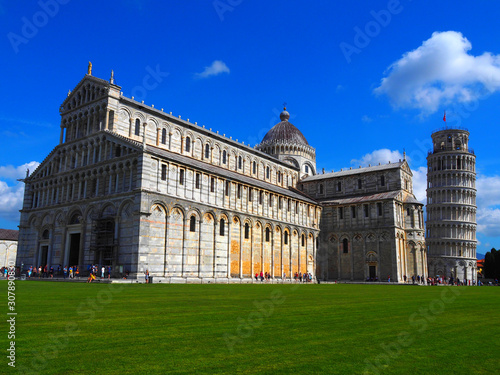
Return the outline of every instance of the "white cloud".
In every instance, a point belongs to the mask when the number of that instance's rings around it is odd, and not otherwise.
[[[389,162],[397,162],[405,157],[397,150],[393,151],[388,149],[380,149],[364,155],[360,160],[352,159],[350,164],[365,167],[369,165],[387,164]],[[415,170],[412,169],[413,179],[413,192],[418,200],[425,205],[426,201],[427,172],[427,168],[422,166]]]
[[[476,180],[477,196],[477,202],[478,207],[495,206],[500,205],[500,176],[486,176],[478,175]]]
[[[482,208],[478,207],[476,217],[478,226],[477,227],[477,231],[482,234],[491,237],[500,237],[500,209],[486,208]]]
[[[459,32],[448,31],[444,32],[434,32],[431,37],[415,50],[405,53],[402,58],[390,65],[379,87],[373,91],[377,94],[386,94],[394,107],[416,108],[426,114],[433,113],[442,105],[458,102],[470,102],[490,93],[500,90],[500,55],[494,55],[488,52],[475,56],[468,53],[472,48],[471,43]]]
[[[370,117],[366,115],[363,115],[361,119],[363,121],[361,122],[369,123],[373,121],[374,120]]]
[[[380,149],[364,155],[361,159],[352,159],[351,162],[352,165],[365,167],[371,165],[386,164],[390,162],[396,162],[403,158],[403,155],[398,151],[392,151],[388,149]]]
[[[31,173],[38,167],[39,163],[33,161],[17,167],[11,165],[5,166],[0,166],[0,217],[10,221],[19,221],[19,211],[22,207],[24,192],[24,183],[16,180],[26,176],[26,170],[29,169]],[[6,181],[15,181],[14,184],[9,185]]]
[[[214,60],[210,66],[205,67],[204,71],[200,73],[197,73],[196,76],[200,78],[206,78],[212,76],[218,75],[224,73],[230,73],[230,70],[224,62],[220,60]]]
[[[412,169],[413,179],[413,192],[416,197],[421,203],[426,204],[426,198],[427,176],[427,167],[422,166],[415,170]]]
[[[478,232],[484,235],[494,237],[500,237],[500,208],[496,207],[500,205],[500,176],[483,176],[479,175],[476,180],[477,196],[476,202],[477,204],[477,213],[476,217],[478,225]]]
[[[37,168],[40,163],[34,161],[21,165],[22,166],[15,167],[11,165],[4,166],[0,166],[0,179],[8,179],[13,180],[20,179],[26,177],[26,171],[29,170],[30,174]]]

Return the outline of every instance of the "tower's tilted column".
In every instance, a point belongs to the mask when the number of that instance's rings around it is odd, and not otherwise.
[[[426,242],[428,249],[429,276],[455,277],[461,280],[476,281],[477,275],[476,250],[476,222],[475,153],[468,147],[469,131],[462,129],[446,129],[437,131],[432,134],[433,144],[433,150],[429,152],[427,159],[428,164],[427,183],[427,199]]]

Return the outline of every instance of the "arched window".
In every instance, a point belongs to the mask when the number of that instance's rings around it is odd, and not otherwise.
[[[240,155],[238,158],[238,169],[242,169],[242,158]]]
[[[220,220],[219,231],[220,236],[224,236],[225,234],[225,221],[222,217]]]
[[[288,244],[288,236],[289,236],[287,231],[285,231],[284,236],[284,243],[285,245]]]
[[[49,231],[47,230],[45,230],[42,235],[42,239],[49,239]]]
[[[348,241],[349,240],[345,239],[343,241],[343,253],[348,253]]]
[[[185,150],[186,152],[190,152],[190,150],[191,142],[190,137],[186,137],[185,142]]]
[[[380,182],[381,186],[385,186],[385,176],[382,175],[380,179]]]
[[[69,222],[69,225],[80,224],[80,215],[78,214],[74,214],[71,218]]]
[[[257,165],[255,161],[253,163],[253,174],[256,174],[257,172]]]
[[[224,149],[222,156],[222,163],[225,164],[226,164],[227,154],[227,153]]]
[[[266,228],[265,235],[265,240],[266,242],[270,242],[270,229],[268,228]]]
[[[135,135],[138,136],[140,135],[140,119],[136,119],[135,124]]]
[[[167,132],[165,128],[163,128],[162,131],[161,142],[162,144],[166,144],[166,142]]]
[[[270,177],[270,169],[268,165],[266,168],[266,178],[269,179]]]
[[[249,239],[249,224],[247,223],[245,223],[244,232],[244,237],[245,239]]]
[[[205,146],[205,159],[208,159],[210,156],[210,146],[211,145],[207,144]]]
[[[190,219],[190,232],[195,232],[196,230],[196,220],[195,216],[191,216]]]
[[[320,184],[319,187],[319,194],[323,194],[324,193],[324,189],[323,184]]]
[[[277,179],[278,183],[281,183],[281,173],[279,170],[277,173]]]
[[[301,239],[301,245],[304,246],[305,246],[305,236],[306,235],[302,234]]]
[[[309,173],[309,166],[307,165],[305,165],[305,173]]]

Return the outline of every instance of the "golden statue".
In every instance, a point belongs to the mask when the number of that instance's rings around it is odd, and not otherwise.
[[[89,60],[88,67],[88,73],[86,74],[91,75],[92,73],[92,64]]]

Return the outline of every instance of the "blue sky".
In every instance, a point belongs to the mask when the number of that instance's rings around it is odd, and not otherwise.
[[[471,133],[470,144],[477,156],[478,186],[478,253],[500,246],[500,159],[497,143],[498,127],[496,118],[500,102],[500,28],[498,21],[500,3],[488,1],[308,1],[213,0],[205,1],[100,1],[58,0],[11,2],[0,0],[1,97],[0,200],[0,228],[17,228],[23,185],[16,180],[24,176],[28,167],[33,170],[58,143],[60,118],[58,110],[67,93],[86,75],[88,60],[93,63],[93,75],[108,79],[112,70],[125,95],[143,99],[145,103],[197,122],[241,141],[255,145],[278,120],[285,101],[293,123],[302,131],[317,153],[317,168],[329,170],[398,160],[405,149],[415,176],[415,191],[420,201],[425,199],[425,167],[432,131],[443,126],[443,111],[447,111],[447,125],[467,127]]]

